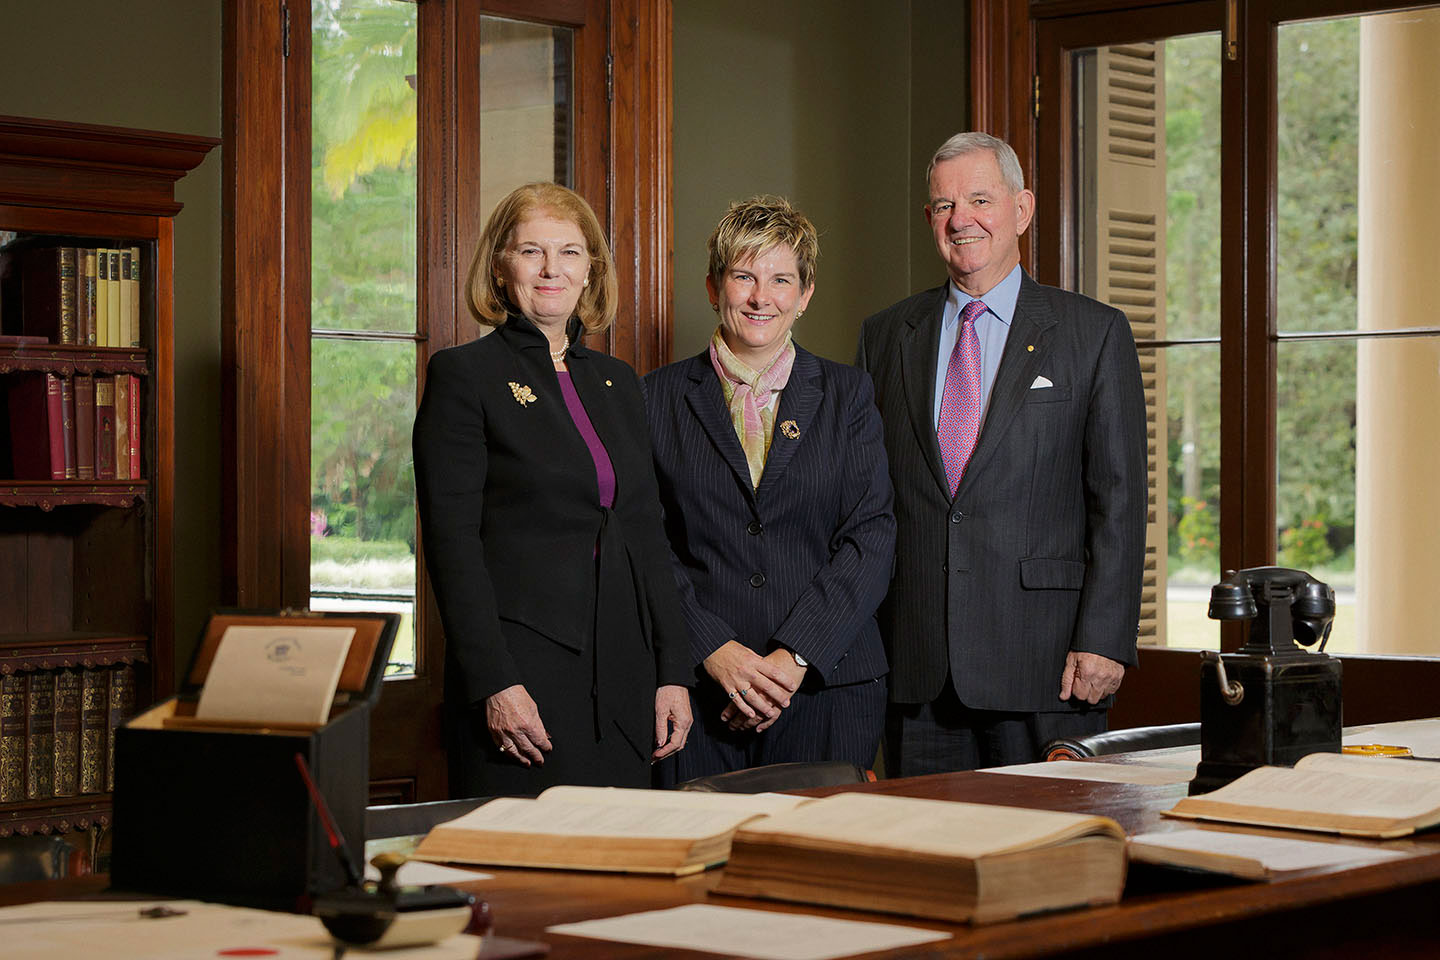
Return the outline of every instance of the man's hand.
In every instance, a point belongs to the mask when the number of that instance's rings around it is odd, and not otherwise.
[[[1123,664],[1097,654],[1072,651],[1067,654],[1058,699],[1065,700],[1075,698],[1094,704],[1119,689],[1126,669]]]
[[[793,671],[799,669],[787,652],[784,656],[790,660],[790,671],[777,666],[778,660],[763,658],[735,640],[725,643],[703,661],[706,671],[728,697],[729,704],[724,712],[732,715],[727,721],[733,728],[742,729],[749,723],[758,724],[778,717],[780,710],[789,705],[791,695],[799,683],[790,679]]]
[[[522,684],[515,684],[488,697],[486,701],[486,720],[493,740],[502,753],[528,767],[533,764],[544,765],[543,753],[551,751],[552,745],[538,712],[537,706]]]
[[[657,688],[655,698],[655,741],[657,748],[652,755],[652,760],[657,761],[684,748],[693,721],[690,706],[689,690],[681,685],[665,685]]]
[[[764,660],[772,665],[774,669],[770,676],[780,675],[779,684],[792,694],[797,690],[804,679],[807,668],[798,665],[789,651],[782,647],[767,654]],[[721,720],[735,730],[754,729],[756,733],[765,731],[779,719],[780,714],[778,710],[774,715],[762,718],[750,718],[741,713],[735,705],[731,703],[722,713]],[[788,697],[783,706],[788,708],[789,702]]]

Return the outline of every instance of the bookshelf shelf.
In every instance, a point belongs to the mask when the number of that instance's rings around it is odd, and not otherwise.
[[[149,376],[148,351],[134,348],[100,348],[87,346],[42,344],[14,346],[0,345],[0,375],[16,372],[48,372],[62,375],[127,373],[141,377]]]
[[[100,829],[110,824],[113,730],[140,706],[173,693],[174,396],[173,361],[175,184],[219,143],[210,138],[0,116],[0,598],[0,784],[0,837]],[[100,251],[115,258],[109,271],[99,269]],[[102,279],[112,300],[99,304]]]

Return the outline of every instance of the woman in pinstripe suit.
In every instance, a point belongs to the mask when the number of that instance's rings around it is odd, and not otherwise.
[[[874,616],[891,575],[895,527],[886,459],[870,381],[865,373],[815,356],[792,342],[791,329],[813,296],[818,239],[812,223],[781,197],[759,197],[732,205],[711,236],[707,291],[720,323],[706,351],[660,369],[646,377],[647,401],[657,473],[698,683],[691,693],[695,727],[672,775],[679,780],[774,762],[836,759],[867,767],[873,762],[883,726],[886,662]]]

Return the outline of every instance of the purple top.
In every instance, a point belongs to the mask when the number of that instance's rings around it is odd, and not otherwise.
[[[568,371],[557,371],[562,392],[568,412],[586,444],[594,462],[601,506],[608,508],[613,507],[615,497],[616,481],[612,463],[604,445],[596,432],[574,387]]]

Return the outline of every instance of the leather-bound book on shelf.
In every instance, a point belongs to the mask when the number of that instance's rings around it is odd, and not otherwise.
[[[94,321],[96,339],[95,345],[101,347],[113,346],[110,336],[109,283],[109,251],[105,248],[96,248],[95,310]]]
[[[96,250],[92,248],[81,248],[77,253],[76,310],[77,344],[92,346],[96,345],[95,317],[96,303]]]
[[[0,803],[12,802],[26,799],[25,782],[26,722],[27,687],[26,674],[16,672],[0,676]]]
[[[134,714],[136,706],[135,673],[133,667],[127,664],[121,664],[111,668],[108,700],[105,785],[105,791],[113,791],[115,774],[114,765],[116,729]]]
[[[130,377],[125,374],[114,375],[114,432],[115,476],[118,480],[131,480],[129,451],[130,445],[129,429],[130,407]]]
[[[23,372],[5,376],[13,480],[65,480],[65,445],[63,425],[63,402],[60,378],[53,374],[42,372]]]
[[[75,669],[62,669],[55,672],[54,755],[54,796],[59,797],[75,796],[78,791],[79,773],[79,740],[81,689],[80,671]]]
[[[117,248],[108,248],[106,252],[108,260],[107,287],[108,311],[108,345],[114,347],[127,345],[122,341],[122,333],[125,319],[121,312],[121,287],[123,282],[121,272],[121,251]]]
[[[62,417],[62,431],[64,443],[64,478],[69,480],[78,479],[77,464],[77,445],[75,429],[75,399],[72,379],[61,377],[60,382]]]
[[[95,378],[90,374],[77,374],[73,381],[76,411],[76,454],[77,480],[95,480]]]
[[[22,333],[47,337],[54,344],[76,344],[76,247],[47,247],[28,249],[23,252],[21,271],[22,297]]]
[[[27,728],[26,739],[26,795],[28,799],[45,799],[54,796],[54,776],[55,674],[42,670],[29,673],[26,709]]]
[[[95,377],[95,433],[94,437],[95,459],[95,480],[116,480],[115,448],[115,383],[113,377],[101,375]]]
[[[128,276],[131,291],[130,308],[130,340],[127,346],[140,347],[142,342],[140,314],[141,292],[140,247],[130,247],[130,272]]]
[[[108,670],[101,668],[85,668],[81,675],[78,792],[82,794],[104,793],[106,778],[105,771],[109,733],[107,725],[109,686]]]
[[[127,375],[130,384],[129,397],[129,475],[132,480],[142,480],[141,459],[141,415],[140,394],[141,386],[140,379],[134,375]]]

